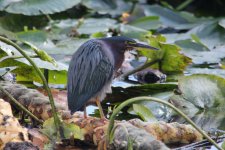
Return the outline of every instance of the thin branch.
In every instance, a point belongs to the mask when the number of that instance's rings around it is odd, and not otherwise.
[[[0,90],[6,95],[7,95],[10,100],[15,104],[17,105],[15,106],[17,106],[22,110],[25,112],[31,117],[35,120],[39,122],[39,123],[43,123],[43,121],[39,119],[33,114],[28,110],[21,104],[9,93],[1,86],[0,85]]]
[[[25,56],[4,56],[6,57],[2,57],[0,60],[0,62],[4,61],[4,60],[12,58],[13,59],[25,58],[23,57]],[[37,58],[39,56],[35,55],[33,55],[28,57],[32,58]]]
[[[134,69],[130,71],[119,76],[118,78],[121,78],[126,79],[128,76],[133,74],[137,72],[147,68],[152,65],[160,61],[158,59],[150,62],[145,63],[145,64]]]

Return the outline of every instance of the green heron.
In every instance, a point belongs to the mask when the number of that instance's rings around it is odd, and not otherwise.
[[[135,48],[145,48],[149,49],[158,50],[156,48],[146,45],[137,42],[133,39],[121,36],[112,36],[114,37],[96,39],[92,39],[86,42],[82,45],[79,48],[73,55],[69,66],[68,75],[68,82],[67,86],[68,94],[68,106],[72,114],[73,113],[84,108],[84,117],[86,117],[86,102],[95,102],[99,108],[101,118],[104,118],[104,116],[100,102],[104,99],[107,93],[111,93],[111,84],[114,77],[117,71],[121,66],[124,60],[124,55],[125,51],[134,49]]]

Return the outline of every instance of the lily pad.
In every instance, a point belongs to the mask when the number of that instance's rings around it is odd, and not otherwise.
[[[190,29],[196,26],[201,23],[199,18],[197,21],[194,16],[181,14],[178,12],[173,11],[167,8],[162,7],[158,5],[146,5],[148,6],[144,6],[144,12],[146,16],[158,16],[160,17],[159,21],[160,20],[164,26],[168,27],[172,27],[172,28],[180,30],[185,29]]]
[[[78,30],[77,28],[78,33],[83,34],[92,34],[98,32],[104,32],[108,31],[109,28],[114,28],[116,23],[116,21],[112,19],[106,18],[98,18],[100,19],[94,18],[90,18],[88,19],[84,19],[84,20],[78,28]]]
[[[218,46],[220,46],[224,45],[225,41],[225,35],[224,37],[225,31],[225,29],[219,25],[218,24],[218,19],[213,19],[215,20],[210,20],[201,24],[202,25],[197,26],[194,28],[188,31],[186,34],[189,35],[195,34],[196,35],[200,38],[202,43],[207,46],[211,50]]]
[[[7,0],[3,0],[1,1],[0,2],[0,10],[4,10],[10,13],[18,14],[22,14],[31,16],[33,15],[52,14],[58,12],[60,12],[68,9],[71,8],[81,2],[80,0],[72,0],[74,1],[68,0],[40,0],[42,1],[36,0],[23,0],[15,1]]]
[[[159,21],[159,17],[157,16],[145,16],[147,17],[143,17],[136,20],[130,23],[130,25],[131,25],[147,30],[153,29],[157,29],[161,26],[161,22]]]
[[[223,106],[225,103],[225,80],[224,78],[213,75],[203,74],[194,74],[196,75],[186,76],[179,80],[178,85],[179,92],[174,94],[177,97],[172,96],[171,99],[176,100],[182,99],[186,101],[188,101],[195,105],[195,107],[203,109],[207,109],[207,108]]]
[[[28,30],[30,31],[25,31],[19,32],[16,34],[19,40],[31,42],[38,42],[42,43],[46,41],[47,39],[47,37],[46,32],[38,30]]]
[[[213,68],[200,68],[188,67],[185,72],[185,73],[189,75],[194,74],[210,74],[219,76],[225,78],[225,69]]]
[[[201,44],[197,43],[192,40],[188,39],[190,40],[184,40],[176,41],[175,44],[176,44],[181,47],[182,47],[182,52],[189,57],[192,58],[193,63],[197,64],[201,64],[208,63],[208,64],[213,63],[219,63],[222,58],[225,58],[225,52],[224,48],[225,46],[219,46],[215,49],[210,50],[210,49],[206,47]]]
[[[132,38],[139,39],[141,40],[144,39],[145,36],[149,34],[151,34],[151,32],[147,30],[137,27],[130,25],[120,24],[119,28],[121,32],[122,35],[125,36]]]
[[[82,4],[91,9],[98,12],[99,13],[106,14],[110,14],[114,16],[130,10],[132,4],[129,1],[127,2],[123,0],[94,0],[96,1],[90,0],[83,0],[82,3]]]

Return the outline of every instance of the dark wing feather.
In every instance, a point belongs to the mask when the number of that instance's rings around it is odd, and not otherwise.
[[[68,106],[72,113],[79,110],[81,108],[85,105],[87,101],[98,93],[109,80],[111,80],[113,75],[113,66],[107,56],[102,52],[101,48],[102,48],[100,44],[93,40],[90,40],[82,45],[77,51],[74,55],[70,63],[68,74]]]

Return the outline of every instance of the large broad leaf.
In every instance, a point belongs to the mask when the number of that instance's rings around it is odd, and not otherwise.
[[[33,42],[38,42],[42,43],[46,41],[47,40],[47,36],[46,32],[38,30],[28,30],[30,31],[25,31],[19,32],[16,34],[19,39],[24,41]]]
[[[186,101],[188,101],[195,105],[195,107],[207,109],[208,108],[215,107],[224,106],[225,102],[225,79],[214,75],[200,74],[194,74],[196,75],[186,76],[179,80],[178,85],[179,92],[175,93],[175,97],[171,97],[174,101],[182,99]]]
[[[22,55],[13,47],[6,44],[2,42],[0,42],[0,51],[2,51],[0,54],[1,64],[0,62],[0,67],[11,67],[16,66],[17,68],[13,70],[13,74],[14,72],[17,76],[17,80],[24,81],[36,81],[42,83],[39,76],[38,77],[37,73],[30,64],[25,58],[13,58],[16,57],[21,57]],[[47,61],[42,60],[39,58],[32,58],[32,59],[37,66],[44,72],[44,69],[49,70],[49,74],[48,77],[49,83],[60,84],[65,84],[67,81],[67,72],[68,66],[65,65],[61,63],[56,63],[56,65]],[[33,54],[31,53],[26,51],[27,54],[29,55]]]
[[[219,21],[219,25],[223,27],[224,29],[225,27],[225,19],[224,18]]]
[[[167,27],[171,27],[175,29],[188,29],[192,28],[197,25],[201,23],[200,20],[201,19],[195,19],[195,17],[190,15],[187,15],[187,13],[184,14],[184,13],[181,14],[178,12],[173,11],[167,8],[162,7],[158,5],[147,5],[145,6],[144,7],[144,12],[146,16],[158,16],[161,18],[159,19],[163,24],[163,25]]]
[[[186,34],[190,36],[194,34],[202,40],[200,41],[210,49],[212,50],[213,49],[216,47],[223,45],[224,45],[225,41],[225,35],[224,37],[225,31],[225,29],[222,27],[218,25],[218,20],[217,19],[213,20],[210,21],[206,22],[192,29],[186,33]]]
[[[44,68],[48,70],[48,82],[52,84],[66,84],[67,82],[67,74],[68,66],[65,65],[61,63],[55,63],[58,65],[55,65],[49,62],[41,60],[42,59],[36,58],[32,58],[32,59],[39,68],[44,72]],[[17,81],[35,81],[41,83],[42,83],[42,81],[28,61],[24,58],[19,58],[21,59],[16,59],[16,61],[21,62],[23,65],[20,65],[21,67],[16,68],[13,72],[17,74]],[[24,65],[25,63],[27,65]]]
[[[64,55],[62,56],[68,55],[72,55],[79,47],[82,44],[89,39],[85,39],[71,38],[66,35],[66,33],[58,33],[58,35],[55,33],[52,35],[39,30],[28,30],[30,31],[25,31],[17,33],[18,40],[25,41],[27,41],[39,49],[46,51],[48,54],[55,55]],[[23,50],[24,49],[27,51],[31,51],[31,48],[26,46],[23,46]],[[53,35],[62,36],[58,38],[57,38]],[[53,42],[53,40],[57,40],[55,39],[60,40],[57,42]],[[52,40],[50,39],[51,37],[52,39]]]
[[[0,18],[0,28],[2,28],[9,31],[18,32],[29,29],[40,28],[46,26],[48,22],[47,18],[44,16],[29,16],[14,14],[8,14],[6,15],[2,15]],[[6,35],[7,37],[11,37],[10,35]],[[1,4],[1,0],[0,2]],[[2,32],[1,33],[2,35]]]
[[[211,74],[219,76],[225,78],[225,69],[213,68],[199,68],[189,67],[186,69],[186,73],[189,74]]]
[[[10,13],[18,14],[22,14],[31,16],[33,15],[52,14],[58,12],[60,12],[68,9],[71,8],[79,3],[80,3],[81,0],[41,0],[18,0],[20,1],[13,0],[15,1],[9,0],[3,0],[1,1],[0,2],[0,10],[4,10]]]
[[[161,27],[161,22],[159,21],[159,17],[157,16],[147,16],[145,17],[144,17],[137,19],[129,24],[131,24],[132,25],[146,30],[155,29],[159,29],[157,28]]]
[[[147,30],[137,27],[130,25],[120,24],[119,28],[120,27],[121,34],[124,36],[130,37],[131,38],[140,39],[140,40],[145,38],[146,35],[151,34],[151,32]]]
[[[188,39],[189,40],[184,40],[176,41],[175,44],[176,44],[182,48],[182,52],[189,57],[192,58],[193,62],[193,63],[197,64],[210,63],[219,63],[221,59],[225,57],[225,52],[224,48],[225,46],[219,46],[215,49],[210,50],[210,49],[201,44],[195,42],[195,41]]]
[[[179,73],[183,72],[186,67],[191,61],[192,60],[188,57],[180,53],[181,49],[181,48],[173,44],[167,44],[166,41],[165,37],[159,35],[157,36],[151,36],[146,40],[149,40],[150,45],[154,46],[160,49],[161,50],[155,51],[149,51],[143,50],[141,51],[144,56],[145,56],[151,61],[159,60],[161,62],[158,64],[156,64],[150,67],[160,69],[165,73],[170,74]]]
[[[218,128],[224,130],[224,114],[225,106],[224,108],[225,100],[225,78],[222,78],[214,75],[202,74],[194,74],[196,75],[187,76],[183,78],[180,79],[178,83],[178,90],[174,92],[174,95],[170,97],[170,102],[185,113],[186,114],[199,126],[205,130],[209,130],[213,128]],[[184,122],[185,120],[181,117],[176,117],[174,121],[180,122]]]
[[[63,40],[70,39],[73,37],[87,37],[88,39],[87,35],[94,34],[101,32],[101,33],[105,34],[110,30],[108,29],[113,29],[117,27],[117,21],[113,19],[105,18],[87,18],[85,19],[73,19],[55,20],[55,21],[50,23],[48,27],[50,30],[51,28],[49,35],[48,33],[48,38],[52,40]],[[84,34],[86,35],[83,36],[83,33]]]
[[[126,2],[123,0],[93,0],[95,1],[91,0],[83,0],[82,3],[83,4],[89,8],[90,8],[100,13],[107,14],[105,13],[113,15],[119,15],[123,12],[125,12],[129,11],[132,6],[133,5],[129,2],[130,1]]]
[[[85,19],[78,28],[78,30],[77,28],[78,33],[83,34],[92,34],[92,33],[108,31],[109,28],[114,28],[114,27],[116,23],[116,21],[112,19],[106,18],[105,19],[103,18],[98,19],[90,18],[89,19]]]

